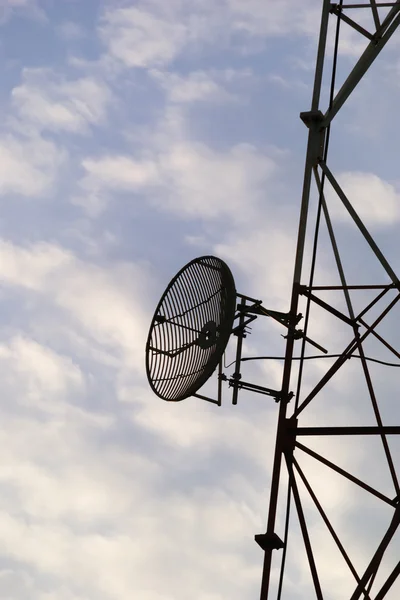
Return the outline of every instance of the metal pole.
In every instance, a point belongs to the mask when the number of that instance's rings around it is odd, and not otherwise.
[[[297,314],[306,231],[312,173],[318,154],[320,143],[320,132],[317,124],[311,124],[309,131],[299,223],[297,243],[290,310],[290,318],[293,331],[296,324],[295,320]],[[286,416],[294,345],[294,338],[289,334],[287,339],[282,384],[282,396],[280,402],[270,496],[269,512],[267,522],[267,539],[272,540],[274,534],[278,497]],[[330,0],[324,0],[323,4],[313,92],[311,110],[317,114],[319,104],[329,18]],[[260,600],[268,600],[273,546],[272,544],[265,551],[261,587]]]

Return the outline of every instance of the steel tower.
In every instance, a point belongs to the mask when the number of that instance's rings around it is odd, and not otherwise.
[[[260,600],[305,598],[296,588],[288,563],[290,552],[293,561],[308,570],[311,593],[307,598],[346,600],[400,598],[400,550],[395,538],[400,522],[400,491],[396,462],[400,454],[400,411],[397,411],[400,349],[398,334],[400,283],[396,270],[399,264],[396,250],[362,218],[362,199],[354,197],[331,165],[330,156],[335,137],[334,124],[359,93],[362,81],[377,57],[387,51],[386,45],[399,41],[400,2],[332,2],[323,0],[311,109],[299,115],[309,131],[290,307],[290,320],[286,345],[266,532],[255,537],[264,552],[264,560]],[[349,531],[336,529],[334,513],[329,514],[317,490],[330,490],[325,499],[341,488],[340,479],[358,491],[351,499],[354,514]],[[360,41],[365,39],[365,47],[347,74],[340,60],[342,36],[344,27],[353,29]],[[328,587],[320,573],[326,534],[339,556],[332,561]],[[315,360],[306,338],[309,334],[325,349],[324,360]],[[347,398],[349,411],[341,422],[335,410],[334,396]],[[369,449],[372,463],[370,469],[360,460],[354,460],[355,471],[349,467],[351,459]],[[300,310],[304,310],[303,337],[299,336],[296,327]],[[339,584],[339,571],[349,573],[343,588]],[[343,242],[343,219],[350,241]],[[331,331],[329,339],[321,338],[324,331]],[[331,582],[337,572],[338,588]],[[339,495],[339,501],[346,505],[346,496]]]

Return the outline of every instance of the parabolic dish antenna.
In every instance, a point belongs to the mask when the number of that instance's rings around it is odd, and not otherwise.
[[[236,291],[233,276],[228,266],[221,259],[211,256],[204,256],[195,259],[182,268],[169,284],[161,298],[152,320],[146,346],[146,371],[151,388],[161,398],[168,401],[179,401],[193,395],[210,377],[220,362],[232,331],[236,305]]]

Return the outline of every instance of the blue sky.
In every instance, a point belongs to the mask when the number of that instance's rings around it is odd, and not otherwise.
[[[159,296],[176,271],[195,256],[213,253],[230,263],[239,291],[262,299],[267,308],[288,310],[307,131],[298,114],[309,109],[321,7],[320,0],[144,0],[140,1],[0,0],[1,127],[0,132],[0,272],[2,309],[0,351],[0,449],[0,596],[12,600],[188,600],[248,600],[258,597],[263,555],[252,537],[265,529],[277,409],[273,400],[243,395],[238,406],[213,407],[194,399],[171,406],[152,396],[144,374],[144,349],[148,326]],[[398,168],[400,44],[397,34],[351,98],[332,129],[331,166],[370,229],[399,268],[397,226],[400,219],[400,183]],[[308,473],[352,548],[360,571],[388,516],[341,481],[331,480],[312,464]],[[343,374],[331,383],[315,411],[306,416],[306,423],[370,422],[371,414],[357,403],[363,396],[359,366],[350,362]],[[349,276],[366,283],[386,281],[332,194],[327,193]],[[325,454],[372,477],[371,484],[390,490],[390,480],[380,466],[381,447],[329,440]],[[322,548],[320,570],[333,598],[341,598],[352,582],[308,505],[315,543]],[[282,330],[264,321],[246,341],[245,354],[283,354]],[[304,555],[295,550],[288,554],[287,600],[310,597],[310,581]],[[343,24],[338,79],[339,86],[365,46],[364,38]],[[342,350],[345,334],[317,311],[311,332],[334,352]],[[245,366],[250,377],[278,390],[282,372],[279,360]],[[389,399],[396,393],[396,372],[375,369],[387,419],[399,412]],[[317,272],[322,281],[336,280],[330,250],[323,238]],[[306,388],[327,369],[318,362],[307,371]],[[370,520],[375,522],[359,544],[358,520]],[[293,549],[300,545],[298,526],[293,521]],[[382,330],[389,335],[396,331],[397,320]],[[323,87],[323,106],[327,106],[328,78]]]

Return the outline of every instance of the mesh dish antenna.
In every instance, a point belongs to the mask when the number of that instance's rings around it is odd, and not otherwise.
[[[221,360],[232,332],[236,305],[236,292],[234,279],[228,266],[220,259],[213,256],[204,256],[193,260],[182,268],[169,284],[159,302],[152,320],[146,346],[146,368],[148,380],[153,391],[161,398],[168,401],[180,401],[195,394],[214,372]]]
[[[156,395],[167,401],[177,402],[192,396],[220,405],[222,400],[222,381],[227,382],[232,391],[232,403],[237,404],[239,390],[247,390],[271,396],[280,401],[281,392],[243,380],[241,373],[243,339],[249,334],[248,325],[261,315],[275,319],[288,330],[288,334],[298,338],[303,336],[302,330],[294,329],[302,315],[291,318],[289,314],[266,309],[259,300],[237,293],[233,276],[225,262],[215,256],[204,256],[193,260],[182,268],[169,284],[159,302],[152,320],[146,346],[146,368],[149,384]],[[236,358],[231,364],[235,365],[233,375],[227,376],[222,371],[223,356],[232,333],[236,340]],[[219,366],[217,400],[197,393],[215,371]],[[309,338],[304,338],[323,352],[327,351]]]

